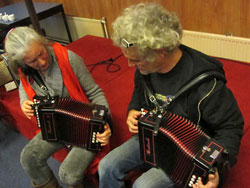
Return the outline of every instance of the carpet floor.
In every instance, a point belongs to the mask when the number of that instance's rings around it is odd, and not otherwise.
[[[26,174],[21,166],[19,161],[21,152],[23,147],[27,144],[28,140],[23,136],[17,132],[10,128],[10,126],[5,124],[4,122],[0,121],[0,188],[33,188],[30,184],[30,180],[27,174]],[[48,163],[56,176],[58,178],[57,174],[60,164],[58,161],[53,158],[48,159]]]

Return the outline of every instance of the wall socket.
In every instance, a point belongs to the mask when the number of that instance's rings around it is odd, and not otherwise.
[[[17,86],[14,81],[12,81],[4,85],[6,90],[6,91],[10,91],[13,90],[17,88]]]

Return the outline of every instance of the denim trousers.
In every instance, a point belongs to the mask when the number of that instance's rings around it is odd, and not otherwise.
[[[22,166],[26,173],[30,176],[31,180],[35,185],[39,185],[44,184],[47,180],[51,178],[52,172],[50,168],[47,163],[48,158],[57,151],[65,146],[64,144],[57,142],[48,142],[42,139],[41,133],[39,133],[24,147],[21,153],[20,160]],[[61,164],[59,170],[59,177],[62,182],[63,183],[70,186],[78,185],[82,182],[84,173],[85,170],[93,159],[95,155],[95,153],[79,147],[73,146],[64,160]]]
[[[120,188],[125,187],[124,183],[124,179],[130,170],[135,168],[143,164],[144,162],[140,157],[140,153],[139,140],[138,135],[134,135],[134,136],[120,146],[116,148],[106,155],[100,162],[98,167],[99,179],[99,188]],[[162,169],[158,168],[152,167],[141,175],[133,184],[133,188],[170,188],[174,187],[174,184],[165,173]]]

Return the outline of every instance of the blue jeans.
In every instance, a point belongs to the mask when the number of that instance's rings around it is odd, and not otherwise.
[[[20,159],[21,164],[25,171],[30,177],[32,181],[35,185],[39,185],[43,184],[51,178],[52,174],[51,170],[47,163],[47,159],[54,153],[65,146],[64,144],[57,142],[48,142],[42,139],[41,133],[39,133],[26,145],[22,151]],[[93,159],[96,154],[85,149],[78,147],[73,147],[68,154],[62,163],[59,169],[59,175],[60,179],[64,184],[72,186],[82,183],[84,171],[88,166]]]
[[[125,187],[124,183],[124,179],[130,170],[142,165],[144,161],[140,159],[140,155],[139,140],[138,135],[135,135],[127,141],[120,146],[113,150],[108,154],[100,161],[98,169],[99,177],[99,188],[120,188]],[[144,173],[133,183],[133,188],[170,188],[175,187],[173,183],[165,173],[161,169],[157,168],[151,168]]]

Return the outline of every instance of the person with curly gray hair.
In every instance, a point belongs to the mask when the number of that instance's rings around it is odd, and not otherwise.
[[[128,60],[128,65],[137,67],[134,78],[134,91],[128,108],[127,123],[129,131],[134,134],[130,139],[106,155],[100,162],[98,169],[100,181],[100,188],[116,188],[125,186],[124,180],[131,170],[140,167],[144,167],[143,173],[137,178],[133,184],[133,188],[168,188],[175,187],[175,183],[166,172],[160,168],[146,166],[140,155],[140,147],[138,135],[138,120],[142,114],[141,108],[149,110],[158,109],[168,103],[183,86],[188,83],[199,75],[206,72],[215,72],[222,76],[220,79],[214,78],[207,81],[186,93],[177,99],[168,107],[168,111],[186,118],[197,125],[211,137],[219,142],[227,149],[230,166],[234,165],[236,161],[241,139],[243,134],[243,128],[244,122],[236,101],[232,93],[225,84],[225,79],[222,65],[219,61],[191,48],[181,44],[182,34],[182,28],[177,16],[156,3],[142,3],[126,8],[122,14],[112,23],[113,31],[112,39],[115,45],[120,47],[124,55]],[[223,178],[222,171],[217,167],[214,174],[209,174],[207,182],[199,181],[190,186],[194,188],[214,188],[220,186]],[[148,93],[145,84],[152,90],[154,101]],[[164,163],[168,163],[167,159]]]
[[[78,55],[62,46],[58,43],[50,42],[44,37],[35,32],[32,28],[26,27],[17,27],[7,33],[5,44],[5,49],[9,59],[11,68],[19,77],[21,81],[19,86],[20,104],[22,110],[26,117],[30,119],[34,115],[34,111],[32,107],[34,95],[43,96],[50,96],[67,97],[84,102],[88,102],[106,106],[108,109],[108,103],[102,91],[94,81],[82,60]],[[48,142],[42,138],[41,132],[38,132],[28,143],[22,150],[20,160],[22,166],[26,173],[30,176],[33,187],[40,188],[57,188],[61,187],[47,163],[48,158],[60,149],[65,147],[65,144],[58,142]],[[80,147],[72,146],[59,169],[59,177],[62,182],[70,188],[82,188],[83,184],[84,172],[95,157],[96,153]],[[108,144],[111,134],[111,130],[108,123],[104,127],[104,132],[97,134],[97,138],[103,147]],[[45,90],[40,87],[39,83],[34,80],[34,71],[39,75],[47,89]]]

